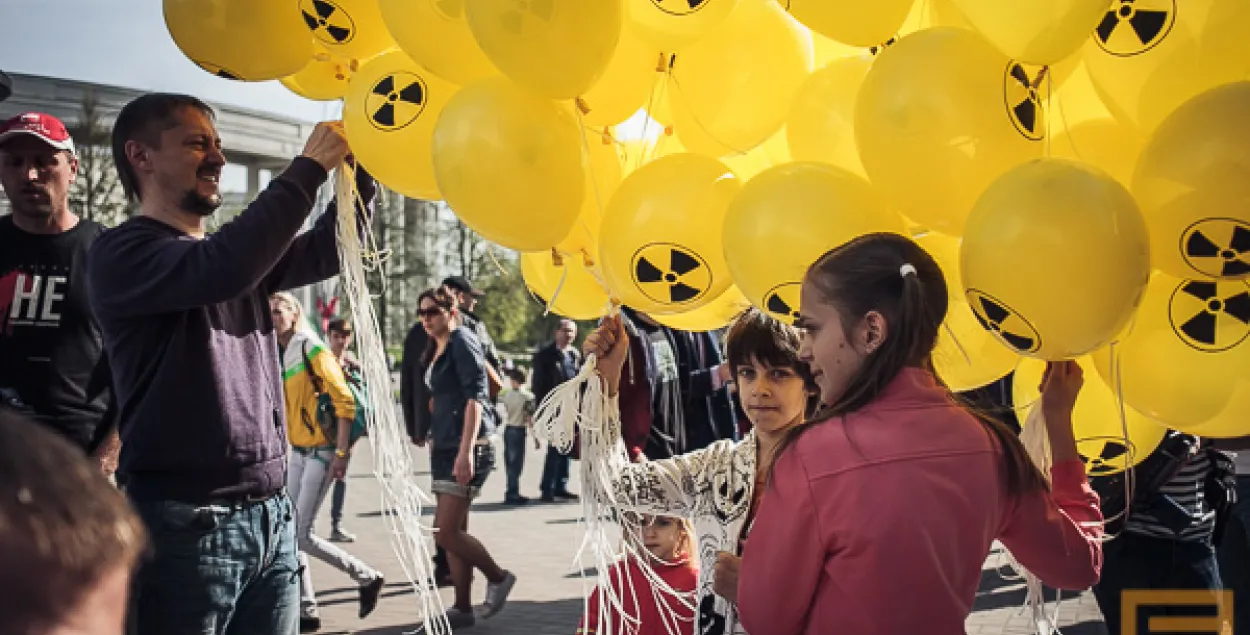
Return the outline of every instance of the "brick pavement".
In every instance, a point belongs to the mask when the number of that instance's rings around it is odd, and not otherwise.
[[[469,530],[483,542],[502,566],[515,572],[519,580],[504,611],[491,620],[479,620],[476,627],[462,631],[487,635],[572,635],[582,610],[582,582],[573,561],[580,539],[577,505],[532,503],[524,507],[501,506],[505,479],[501,468],[488,479],[483,495],[473,507]],[[323,618],[322,634],[397,635],[413,629],[417,619],[416,600],[391,550],[381,514],[380,489],[374,480],[367,442],[362,444],[350,469],[345,525],[358,536],[357,543],[342,546],[386,573],[387,587],[376,611],[363,621],[357,618],[357,596],[354,584],[344,575],[314,560],[312,566]],[[1003,579],[992,567],[997,557],[991,554],[973,614],[966,623],[969,634],[1028,635],[1031,631],[1027,616],[1018,613],[1024,597],[1023,585]],[[1074,601],[1065,597],[1060,614],[1063,635],[1106,635],[1094,598],[1087,591]],[[544,451],[530,451],[522,479],[522,493],[536,498]],[[428,454],[419,450],[414,452],[420,482],[429,491]],[[316,525],[322,532],[329,532],[328,500]],[[474,589],[474,603],[481,603],[485,586],[480,577]],[[451,603],[450,589],[442,590],[443,602]],[[905,610],[905,595],[900,587],[900,610]]]

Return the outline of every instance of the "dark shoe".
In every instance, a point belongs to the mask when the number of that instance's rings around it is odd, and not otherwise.
[[[540,501],[546,503],[552,503],[556,502],[556,498],[551,494],[545,493],[541,495]]]
[[[552,495],[556,499],[571,501],[579,500],[579,497],[575,494],[567,491],[556,492]]]
[[[359,594],[359,600],[360,604],[359,613],[359,618],[363,619],[369,615],[375,608],[378,602],[380,595],[385,583],[385,581],[382,575],[378,575],[374,580],[360,587]]]
[[[519,496],[512,496],[506,497],[504,503],[508,505],[524,505],[530,502],[529,498],[517,495]]]
[[[316,615],[306,615],[301,615],[299,623],[299,631],[301,634],[314,633],[320,629],[321,625],[320,617]]]

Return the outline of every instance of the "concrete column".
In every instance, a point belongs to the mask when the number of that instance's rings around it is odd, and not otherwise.
[[[247,176],[247,186],[245,198],[246,203],[249,203],[258,196],[260,189],[260,167],[254,164],[246,164]]]

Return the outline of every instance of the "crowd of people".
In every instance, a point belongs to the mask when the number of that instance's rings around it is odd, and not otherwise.
[[[1171,432],[1125,485],[1125,475],[1088,479],[1071,425],[1082,374],[1075,362],[1051,363],[1042,381],[1040,406],[1053,464],[1043,473],[995,409],[971,407],[936,378],[930,358],[948,307],[945,277],[929,254],[908,238],[874,233],[832,249],[811,266],[802,285],[801,317],[794,328],[750,309],[722,334],[676,331],[631,308],[603,319],[577,349],[577,324],[562,320],[526,371],[503,360],[475,309],[483,293],[459,276],[422,292],[402,360],[399,400],[412,443],[429,451],[437,548],[434,584],[454,588],[446,619],[457,631],[502,612],[518,580],[469,529],[470,512],[497,460],[493,436],[503,435],[507,505],[526,505],[521,478],[536,407],[593,356],[610,405],[602,422],[620,438],[586,440],[610,458],[610,477],[570,491],[570,454],[549,446],[537,487],[545,503],[593,498],[618,504],[622,523],[643,527],[590,602],[578,632],[640,633],[963,633],[991,543],[999,541],[1046,585],[1076,591],[1092,587],[1112,633],[1121,632],[1120,598],[1126,589],[1234,589],[1237,632],[1250,632],[1250,511],[1235,495],[1250,490],[1250,454],[1231,456],[1242,444]],[[211,107],[192,96],[160,93],[134,99],[118,113],[111,144],[122,186],[138,214],[108,230],[73,213],[68,198],[79,164],[65,125],[46,114],[24,113],[0,125],[0,180],[14,213],[0,218],[0,593],[13,603],[2,619],[18,633],[312,633],[322,626],[308,557],[323,561],[353,579],[362,619],[377,607],[385,581],[381,571],[343,549],[355,539],[342,522],[347,469],[371,409],[387,390],[365,385],[351,352],[352,324],[339,317],[317,335],[291,291],[338,275],[336,216],[332,208],[302,232],[329,172],[352,160],[341,123],[319,123],[299,156],[236,218],[211,234],[204,223],[219,206],[223,154]],[[368,214],[376,186],[365,170],[356,169],[361,214]],[[332,499],[329,541],[313,525],[327,496]],[[485,603],[471,604],[474,572],[486,578]],[[896,603],[899,571],[906,571],[909,600]],[[655,593],[656,580],[677,593]]]

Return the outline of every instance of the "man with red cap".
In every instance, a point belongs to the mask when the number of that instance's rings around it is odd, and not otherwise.
[[[102,359],[102,338],[89,304],[85,267],[87,250],[104,229],[99,223],[79,218],[70,208],[70,189],[77,176],[78,164],[74,144],[63,122],[47,114],[27,112],[0,123],[0,181],[13,213],[0,218],[0,406],[22,411],[90,453],[102,450],[101,466],[111,475],[117,454],[116,435],[112,432],[108,366]]]

